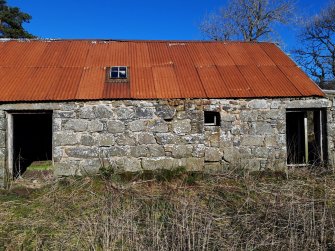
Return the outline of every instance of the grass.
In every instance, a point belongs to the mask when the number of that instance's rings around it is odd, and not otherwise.
[[[51,170],[53,168],[52,163],[52,161],[36,161],[32,163],[27,169],[29,171],[42,171]]]
[[[137,173],[127,173],[117,174],[103,169],[101,175],[93,176],[65,178],[39,189],[16,190],[0,191],[0,250],[335,250],[335,177],[334,173],[303,169],[294,170],[287,173],[267,171],[248,173],[219,173],[213,174],[194,172],[188,172],[182,168],[172,170]]]

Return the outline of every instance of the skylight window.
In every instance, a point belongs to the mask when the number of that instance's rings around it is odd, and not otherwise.
[[[114,66],[110,68],[110,79],[119,79],[123,80],[128,78],[128,70],[126,66]]]
[[[106,73],[105,82],[108,83],[129,83],[130,79],[129,76],[129,67],[127,66],[112,66],[104,68],[106,69]]]

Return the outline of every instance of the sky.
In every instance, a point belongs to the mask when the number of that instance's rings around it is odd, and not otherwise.
[[[94,0],[76,0],[7,0],[7,5],[19,7],[23,11],[29,13],[32,17],[31,23],[25,25],[25,28],[34,35],[43,38],[66,39],[123,39],[128,40],[132,39],[147,40],[202,40],[206,38],[199,30],[199,25],[206,14],[218,10],[225,5],[227,0],[171,0],[167,1],[157,0]],[[297,0],[297,12],[307,15],[316,14],[323,7],[327,5],[328,0]],[[284,49],[293,47],[296,42],[296,38],[297,30],[292,27],[286,26],[278,28]]]

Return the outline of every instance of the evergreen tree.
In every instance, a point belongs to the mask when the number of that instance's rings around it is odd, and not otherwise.
[[[31,16],[28,14],[20,11],[20,9],[16,7],[11,7],[7,5],[6,0],[0,0],[0,38],[34,38],[34,36],[26,31],[22,26],[25,22],[29,23]]]

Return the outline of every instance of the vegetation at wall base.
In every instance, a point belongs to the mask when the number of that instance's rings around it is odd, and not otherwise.
[[[335,250],[335,231],[334,227],[335,211],[335,175],[331,170],[309,169],[296,169],[285,172],[267,170],[256,172],[248,172],[244,170],[224,171],[217,173],[188,172],[183,168],[173,170],[157,171],[148,171],[140,173],[109,173],[104,169],[100,175],[79,177],[65,177],[38,189],[14,187],[10,190],[1,190],[0,203],[1,207],[0,218],[0,250]]]

